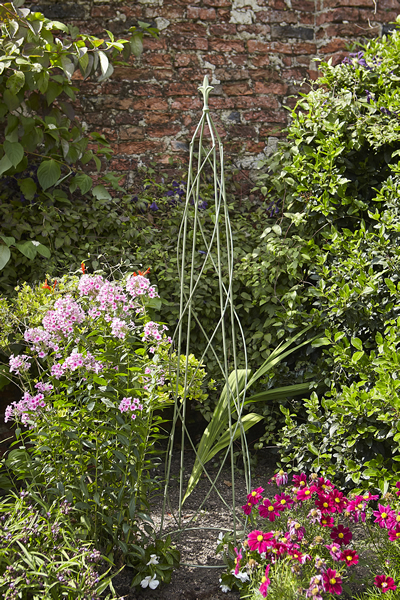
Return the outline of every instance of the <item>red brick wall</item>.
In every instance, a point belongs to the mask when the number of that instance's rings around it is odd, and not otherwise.
[[[296,102],[291,96],[298,93],[303,78],[317,78],[316,57],[332,57],[336,63],[344,57],[347,43],[381,35],[389,30],[389,25],[400,11],[400,0],[377,0],[376,14],[373,0],[83,0],[59,2],[40,0],[34,4],[47,16],[78,25],[84,31],[101,36],[105,28],[122,35],[126,29],[140,20],[156,24],[162,30],[159,39],[146,39],[144,52],[140,59],[132,59],[130,67],[117,67],[111,80],[99,85],[88,82],[78,82],[81,89],[81,113],[90,128],[103,131],[112,142],[115,152],[111,165],[112,170],[133,171],[138,163],[156,160],[167,164],[170,157],[185,159],[188,142],[199,119],[202,104],[197,89],[206,73],[215,89],[209,100],[215,122],[219,125],[227,153],[245,168],[255,164],[260,156],[272,149],[287,122],[287,106]]]

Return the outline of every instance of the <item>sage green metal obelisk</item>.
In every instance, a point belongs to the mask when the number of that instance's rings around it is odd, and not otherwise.
[[[224,504],[232,511],[234,532],[236,537],[234,449],[232,442],[240,436],[247,489],[249,493],[251,483],[250,478],[249,455],[241,419],[245,399],[246,381],[238,381],[238,365],[236,348],[237,336],[240,336],[245,355],[245,364],[241,366],[241,377],[246,379],[248,373],[245,340],[239,320],[234,309],[232,289],[233,281],[233,243],[226,198],[224,171],[224,154],[222,142],[209,113],[208,99],[212,89],[206,76],[199,90],[202,94],[204,103],[202,115],[191,142],[186,199],[177,245],[177,260],[180,282],[180,316],[173,339],[176,355],[186,355],[184,372],[179,373],[179,360],[176,382],[173,424],[167,454],[165,495],[162,522],[167,501],[174,437],[180,426],[180,452],[179,507],[176,519],[178,530],[182,531],[182,504],[190,493],[189,487],[184,493],[185,446],[191,446],[196,458],[191,480],[196,466],[202,468],[211,485],[197,512],[202,508],[212,490],[216,491]],[[207,356],[211,352],[221,371],[221,383],[225,384],[227,398],[226,407],[228,418],[229,436],[218,473],[211,476],[201,455],[191,439],[186,426],[187,395],[190,388],[188,362],[191,351],[191,328],[194,321],[204,336],[206,347],[201,357],[196,356],[207,368]],[[201,277],[210,278],[210,269],[214,272],[218,285],[220,315],[214,331],[211,335],[204,330],[201,319],[202,306],[196,304],[196,293]],[[205,234],[202,224],[202,211],[200,207],[201,178],[205,174],[210,174],[213,182],[212,205],[209,209],[214,227],[212,233]],[[228,459],[231,471],[232,493],[232,505],[228,506],[218,489],[218,479]],[[195,262],[199,243],[205,254],[203,264],[196,269]],[[178,395],[178,381],[183,382],[183,398]],[[222,243],[226,248],[222,260]],[[232,412],[237,416],[234,424],[232,418]],[[233,358],[229,364],[228,355]],[[188,528],[187,522],[184,529]]]

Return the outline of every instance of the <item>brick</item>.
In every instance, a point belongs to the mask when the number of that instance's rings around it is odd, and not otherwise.
[[[307,42],[301,42],[294,44],[292,47],[292,53],[296,55],[297,54],[305,54],[314,55],[317,51],[317,47],[315,43]]]
[[[294,10],[305,11],[313,13],[315,12],[315,5],[313,1],[311,0],[291,0],[292,9]],[[324,2],[324,6],[326,6],[326,0]],[[367,0],[362,0],[365,1],[369,1]]]
[[[250,74],[249,70],[245,69],[240,70],[234,69],[224,68],[226,69],[215,69],[215,77],[221,81],[234,81],[248,79],[250,78]]]
[[[96,6],[92,8],[91,13],[91,17],[94,18],[99,17],[103,18],[107,18],[114,17],[115,15],[115,8],[107,5],[102,5],[100,6]]]
[[[225,65],[227,61],[224,55],[212,54],[206,54],[202,56],[203,60],[208,62],[213,65],[218,66]]]
[[[224,110],[233,109],[235,106],[235,98],[227,98],[211,96],[210,97],[209,105],[212,110]]]
[[[271,43],[265,42],[261,42],[257,40],[248,40],[247,45],[247,46],[249,53],[260,52],[264,53],[269,52],[270,52],[272,47]]]
[[[206,37],[207,33],[206,25],[198,23],[183,21],[169,26],[167,31],[169,39],[172,39],[176,36],[193,36]]]
[[[254,91],[250,88],[249,83],[233,83],[231,84],[227,84],[223,85],[223,92],[229,96],[246,95],[252,95]]]
[[[246,54],[237,54],[235,55],[230,55],[229,58],[229,62],[235,65],[236,66],[242,66],[247,65],[248,59],[248,55]]]
[[[270,33],[270,25],[262,25],[257,23],[255,24],[237,25],[237,31],[240,33],[244,33],[249,35],[266,36]]]
[[[121,171],[123,172],[135,170],[137,169],[137,160],[130,158],[128,159],[111,159],[110,164],[110,169],[113,171]]]
[[[260,55],[251,59],[251,65],[254,67],[264,67],[269,65],[270,64],[269,55],[265,54],[264,55]]]
[[[164,68],[165,69],[154,69],[153,74],[154,78],[158,81],[162,81],[166,80],[171,79],[173,78],[175,74],[173,70]]]
[[[144,138],[147,132],[145,128],[137,126],[135,127],[127,127],[119,129],[119,136],[120,140],[139,140]]]
[[[165,136],[173,136],[181,132],[182,128],[180,124],[170,124],[165,126],[157,127],[150,127],[146,128],[146,134],[151,138],[162,138]]]
[[[144,51],[151,51],[153,52],[157,50],[166,50],[167,48],[166,40],[162,38],[154,38],[144,37],[143,40],[143,45]]]
[[[158,53],[160,54],[147,54],[142,56],[143,62],[152,66],[157,67],[172,66],[172,57],[168,54],[164,54]]]
[[[273,83],[255,82],[254,89],[255,93],[260,94],[286,95],[288,86],[283,83]]]
[[[172,83],[164,87],[164,93],[168,96],[177,96],[177,95],[181,96],[196,95],[197,93],[197,86],[179,83]]]
[[[246,151],[251,153],[252,154],[256,154],[260,153],[264,150],[265,146],[265,142],[261,141],[263,142],[246,141],[245,145],[245,149]]]
[[[203,107],[203,103],[201,102],[199,98],[195,97],[196,98],[179,98],[174,100],[171,105],[171,109],[176,110],[194,110],[199,109]],[[211,106],[211,101],[210,104]]]
[[[267,96],[253,96],[249,97],[238,97],[235,101],[235,107],[243,109],[256,108],[265,108],[272,109],[279,108],[280,105],[275,97]]]
[[[228,40],[219,39],[217,40],[210,40],[210,49],[219,52],[227,52],[225,53],[234,52],[244,52],[245,50],[244,42],[240,41]]]
[[[130,142],[118,144],[118,154],[144,154],[148,152],[160,152],[164,150],[166,146],[166,144],[160,140],[155,141],[149,140],[144,141]]]
[[[269,123],[271,124],[264,124],[261,128],[259,133],[260,137],[265,136],[284,137],[284,127],[285,126],[274,123]]]
[[[181,50],[202,50],[207,51],[209,44],[207,38],[187,37],[173,37],[170,42],[170,47],[176,49]]]
[[[172,140],[170,144],[170,147],[173,152],[189,152],[189,143],[184,141],[178,140]]]
[[[340,39],[336,39],[320,47],[319,50],[320,53],[331,53],[339,51],[344,50],[346,49],[347,43],[345,40]]]
[[[252,126],[240,125],[234,125],[230,126],[228,130],[228,134],[230,138],[234,137],[245,138],[253,138],[257,137],[256,129]]]
[[[188,7],[187,14],[187,19],[196,19],[204,21],[215,20],[217,15],[215,9],[215,8],[206,9],[198,7]]]
[[[217,8],[224,7],[230,7],[232,2],[232,0],[203,0],[203,4],[206,6],[219,7]]]
[[[297,68],[287,69],[283,69],[282,71],[282,75],[285,80],[291,80],[302,81],[307,75],[306,69],[299,67]]]
[[[143,115],[144,119],[148,125],[161,125],[165,124],[171,119],[171,115],[169,114],[157,112],[145,112]]]
[[[179,53],[175,55],[175,67],[186,67],[190,65],[191,66],[199,66],[199,60],[196,54],[187,54]]]
[[[235,24],[227,23],[220,23],[217,25],[211,25],[209,29],[210,35],[220,37],[226,35],[230,35],[235,36],[237,32],[237,27]]]
[[[355,8],[351,8],[345,7],[331,10],[325,12],[316,16],[316,26],[321,25],[327,23],[342,23],[343,20],[350,21],[360,21],[360,11]]]
[[[297,15],[292,11],[288,10],[280,11],[269,10],[265,11],[261,11],[257,12],[257,20],[263,23],[278,23],[293,24],[297,23]]]
[[[287,119],[287,115],[285,112],[277,110],[255,110],[244,113],[243,117],[245,121],[267,122],[274,123],[286,123]]]
[[[292,26],[283,26],[273,25],[271,28],[271,38],[274,39],[279,38],[277,39],[283,38],[288,39],[293,38],[313,40],[314,36],[314,32],[313,28],[298,27]]]
[[[227,22],[229,22],[231,16],[231,12],[230,10],[218,9],[218,16],[219,20]]]

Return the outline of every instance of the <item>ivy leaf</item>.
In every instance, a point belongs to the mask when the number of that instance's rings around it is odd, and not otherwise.
[[[104,186],[104,185],[99,184],[101,185],[94,186],[96,187],[92,190],[93,195],[99,200],[110,200],[111,196]]]
[[[61,171],[60,167],[58,163],[52,159],[41,162],[37,172],[38,179],[41,186],[45,190],[53,186],[57,182],[61,175]]]
[[[20,179],[18,180],[18,184],[20,188],[22,193],[28,201],[29,200],[33,200],[34,196],[37,191],[37,186],[33,179],[29,177],[28,178]]]
[[[3,146],[6,155],[14,167],[17,167],[21,161],[24,155],[24,151],[23,147],[20,143],[16,142],[11,142],[5,139]]]
[[[11,256],[11,253],[9,249],[6,245],[0,245],[0,270],[1,270],[5,267],[9,260]]]
[[[6,83],[6,87],[10,90],[11,93],[16,95],[22,88],[24,86],[25,82],[25,76],[23,72],[21,71],[16,71],[14,74],[9,77]]]

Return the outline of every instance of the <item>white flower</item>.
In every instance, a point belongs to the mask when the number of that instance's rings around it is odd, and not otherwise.
[[[249,577],[247,573],[245,572],[241,572],[239,571],[236,575],[234,570],[232,570],[231,573],[243,583],[249,580]]]
[[[159,564],[159,560],[156,554],[151,554],[150,557],[150,559],[148,563],[146,563],[146,565],[150,565],[152,564],[156,565]]]
[[[231,592],[231,587],[230,589],[227,585],[221,584],[220,587],[221,591],[225,593],[229,592],[230,590]],[[222,579],[219,579],[220,584],[222,581]]]
[[[142,582],[140,584],[142,588],[146,588],[148,587],[151,589],[156,589],[158,586],[160,582],[156,579],[156,575],[154,573],[153,577],[149,576],[145,577],[145,579],[141,581]]]
[[[223,532],[220,532],[218,536],[218,541],[221,542],[223,541],[224,536]]]

